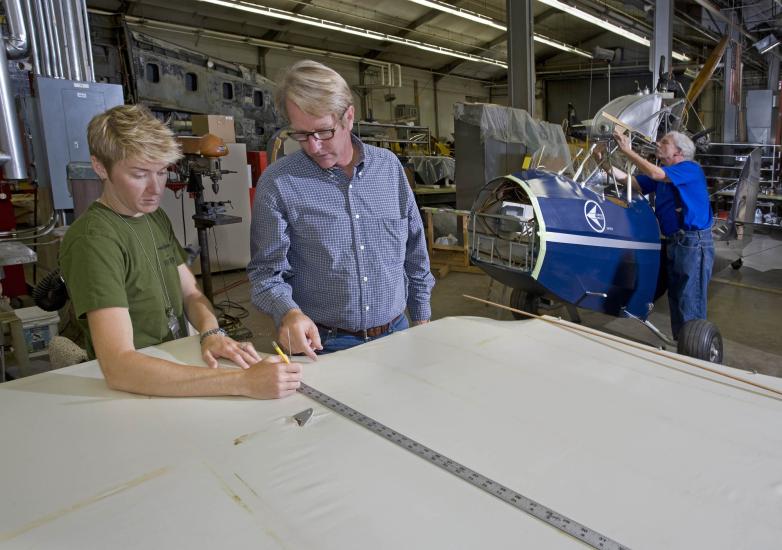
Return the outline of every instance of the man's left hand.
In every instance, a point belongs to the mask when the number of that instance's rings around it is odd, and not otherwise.
[[[201,345],[203,359],[209,368],[218,368],[218,358],[225,358],[231,361],[243,369],[247,369],[252,365],[260,361],[261,358],[253,346],[250,342],[238,342],[231,338],[220,334],[212,334],[204,339]]]
[[[430,322],[427,318],[426,320],[422,320],[414,321],[412,322],[413,326],[417,326],[425,324],[427,324]]]

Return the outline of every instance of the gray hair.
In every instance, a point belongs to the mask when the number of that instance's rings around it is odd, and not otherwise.
[[[353,103],[352,93],[348,85],[342,76],[332,69],[320,63],[310,60],[302,60],[289,67],[280,79],[276,95],[276,103],[280,112],[287,118],[286,100],[292,101],[300,109],[311,116],[322,117],[331,114],[337,119],[342,116]]]
[[[692,140],[684,134],[676,131],[673,131],[666,134],[666,137],[670,137],[676,147],[680,150],[683,157],[687,160],[693,160],[695,152],[695,146]]]

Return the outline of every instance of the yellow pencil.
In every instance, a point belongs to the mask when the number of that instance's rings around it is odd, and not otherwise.
[[[286,355],[275,341],[272,341],[272,344],[276,352],[285,362],[289,364],[291,362],[290,361],[287,355]]]

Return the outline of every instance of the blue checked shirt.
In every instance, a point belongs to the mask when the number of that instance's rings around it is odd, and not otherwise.
[[[359,148],[360,156],[350,179],[341,168],[322,169],[301,150],[276,161],[265,170],[257,189],[253,207],[251,238],[251,260],[248,266],[252,301],[258,309],[272,316],[278,327],[288,310],[299,308],[315,322],[326,326],[357,331],[388,323],[407,309],[413,321],[430,319],[430,297],[434,282],[430,269],[422,222],[411,190],[399,161],[390,151],[364,144],[353,136],[353,144]]]

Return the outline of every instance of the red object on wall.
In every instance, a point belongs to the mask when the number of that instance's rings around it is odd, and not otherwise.
[[[266,151],[247,151],[247,161],[251,168],[251,177],[252,179],[251,184],[253,188],[256,186],[261,175],[268,165],[267,155]]]
[[[250,190],[249,188],[251,211],[255,195],[256,187],[261,175],[268,165],[268,160],[266,151],[247,151],[247,161],[251,168],[251,178],[252,180]]]
[[[22,265],[3,266],[2,294],[11,298],[27,294],[27,289],[24,276],[24,269]],[[0,231],[10,231],[16,228],[16,220],[11,199],[11,186],[7,184],[0,184],[0,217]]]

